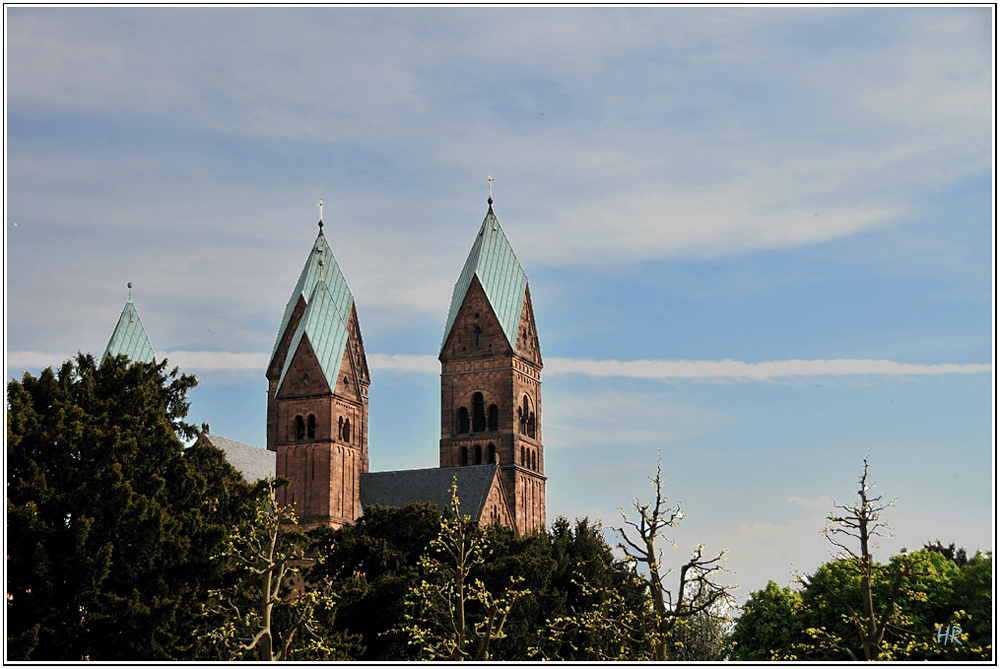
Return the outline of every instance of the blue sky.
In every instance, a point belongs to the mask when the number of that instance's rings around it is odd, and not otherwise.
[[[984,550],[994,545],[994,257],[992,8],[298,8],[6,8],[5,346],[8,378],[105,346],[124,301],[127,281],[154,348],[200,378],[190,418],[217,433],[264,446],[265,366],[285,304],[316,234],[317,201],[324,199],[327,236],[354,294],[372,371],[370,445],[373,470],[435,466],[439,431],[438,351],[451,291],[486,209],[486,175],[494,175],[495,210],[528,276],[543,355],[543,425],[549,515],[586,516],[614,525],[618,508],[647,493],[660,450],[669,496],[687,511],[668,559],[678,563],[701,540],[709,551],[726,550],[742,594],[828,559],[820,531],[832,497],[847,501],[867,451],[880,488],[900,501],[889,517],[899,536],[883,543],[881,556],[937,538]]]

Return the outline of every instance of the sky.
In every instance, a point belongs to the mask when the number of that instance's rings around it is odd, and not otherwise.
[[[318,201],[325,201],[324,230],[354,295],[370,368],[370,454],[372,471],[436,466],[440,426],[439,349],[451,292],[486,211],[487,175],[493,175],[494,209],[528,277],[543,359],[542,424],[549,519],[587,517],[614,528],[636,497],[648,499],[659,456],[666,496],[687,515],[664,544],[667,564],[681,564],[700,541],[709,554],[727,550],[727,578],[743,596],[773,580],[783,585],[831,558],[820,531],[834,500],[851,501],[865,456],[886,500],[899,499],[885,515],[897,536],[882,541],[878,559],[934,539],[989,551],[995,543],[994,15],[991,7],[786,8],[96,8],[5,7],[5,361],[8,380],[106,346],[133,281],[132,296],[156,353],[198,377],[189,420],[230,438],[265,446],[266,365],[285,306],[317,232]]]

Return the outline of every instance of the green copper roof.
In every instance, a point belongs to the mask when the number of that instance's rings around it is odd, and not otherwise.
[[[287,304],[272,354],[272,360],[282,336],[290,321],[293,312],[300,296],[304,299],[307,306],[299,322],[291,341],[278,384],[280,388],[297,349],[303,336],[307,337],[317,357],[326,378],[331,388],[335,387],[336,379],[348,337],[348,324],[354,297],[321,230],[315,242],[294,290]]]
[[[441,346],[442,350],[457,316],[460,307],[470,286],[473,276],[477,276],[501,325],[509,344],[514,347],[527,283],[527,278],[491,207],[488,211],[458,280],[455,285]]]
[[[113,357],[120,354],[126,354],[132,362],[153,362],[154,353],[131,297],[131,290],[114,331],[101,358],[102,362],[108,356]]]

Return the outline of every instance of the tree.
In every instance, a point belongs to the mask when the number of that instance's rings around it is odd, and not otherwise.
[[[201,652],[195,633],[207,590],[220,584],[221,570],[209,559],[225,535],[225,528],[243,513],[243,481],[216,450],[185,449],[179,437],[192,437],[195,429],[183,421],[188,409],[187,391],[196,384],[195,377],[166,371],[166,364],[129,363],[125,356],[105,359],[99,367],[91,355],[80,354],[57,370],[46,369],[36,378],[26,373],[20,381],[9,381],[7,399],[7,561],[8,655],[9,659],[74,660],[194,659]]]
[[[733,632],[731,658],[741,660],[775,659],[868,660],[923,659],[982,659],[991,657],[991,578],[985,578],[984,564],[992,565],[992,557],[977,555],[969,561],[965,550],[939,544],[911,553],[904,549],[884,565],[873,560],[878,538],[888,536],[889,528],[881,513],[895,504],[874,493],[875,483],[869,481],[868,461],[865,457],[855,503],[835,504],[823,531],[835,552],[835,560],[820,566],[812,576],[798,575],[801,592],[779,591],[775,584],[750,598]],[[934,632],[957,625],[963,630],[958,643],[941,644]],[[772,621],[787,629],[787,633],[776,631]],[[961,596],[955,591],[961,583]]]
[[[590,601],[589,605],[549,621],[553,640],[567,640],[571,634],[583,639],[583,645],[572,644],[575,651],[592,660],[716,660],[722,648],[723,627],[732,598],[727,587],[716,583],[713,578],[722,568],[723,552],[713,558],[705,558],[703,545],[699,545],[686,562],[679,567],[677,590],[669,590],[665,580],[671,569],[664,570],[662,551],[656,544],[664,539],[663,529],[676,526],[683,517],[680,505],[669,509],[664,493],[659,461],[656,476],[649,478],[656,491],[653,503],[642,504],[637,498],[632,504],[639,517],[634,522],[622,511],[623,519],[632,532],[620,527],[614,530],[622,541],[618,545],[630,570],[630,579],[614,588],[601,587],[589,582],[581,573],[577,582]],[[639,603],[628,596],[637,590],[643,593]]]
[[[903,561],[898,562],[887,598],[877,610],[873,598],[873,579],[875,575],[875,564],[871,553],[879,546],[874,539],[888,536],[889,526],[882,518],[882,512],[895,505],[896,499],[882,504],[882,495],[872,496],[877,484],[868,482],[868,457],[866,456],[859,481],[858,500],[852,504],[841,504],[834,502],[835,511],[829,515],[823,532],[832,547],[836,549],[837,557],[857,573],[860,578],[861,609],[841,597],[822,580],[816,581],[803,577],[799,580],[805,588],[822,588],[843,608],[857,634],[866,660],[880,659],[882,642],[888,627],[893,621],[898,611],[896,603],[904,574],[910,570],[910,565]],[[854,660],[859,659],[841,637],[820,628],[815,633]]]
[[[475,574],[487,559],[490,549],[487,532],[467,516],[461,516],[456,484],[452,485],[450,514],[442,516],[439,535],[431,542],[429,550],[421,558],[422,580],[409,593],[402,631],[410,636],[410,643],[419,648],[423,656],[429,659],[466,660],[490,660],[490,643],[504,637],[504,626],[513,603],[527,592],[516,588],[523,579],[515,576],[498,596],[491,592]]]
[[[961,567],[934,550],[925,549],[911,553],[904,552],[892,557],[889,564],[875,564],[873,568],[873,600],[877,603],[890,593],[898,562],[904,559],[909,566],[909,575],[904,575],[899,590],[902,594],[897,600],[896,624],[889,625],[882,641],[881,657],[895,660],[989,660],[992,652],[992,557],[978,553]],[[776,660],[817,660],[833,661],[864,657],[852,617],[845,612],[841,602],[846,602],[856,609],[861,609],[861,580],[856,570],[842,560],[822,564],[809,579],[817,587],[795,590],[771,582],[763,590],[751,593],[728,641],[730,645],[729,659],[745,661]],[[958,624],[963,631],[959,638],[963,645],[939,642],[937,631]],[[831,637],[839,640],[836,644],[828,641]]]
[[[313,581],[300,578],[307,559],[308,536],[296,530],[298,523],[291,507],[276,506],[274,491],[288,481],[268,479],[257,483],[254,515],[235,527],[225,541],[218,556],[236,576],[235,583],[228,588],[213,590],[205,612],[218,623],[206,636],[225,660],[248,659],[256,654],[261,661],[287,661],[291,659],[331,660],[350,660],[360,648],[355,639],[326,629],[335,612],[337,598],[330,580]]]
[[[676,527],[684,515],[679,504],[670,509],[663,494],[663,484],[661,476],[661,462],[658,458],[656,477],[650,478],[655,490],[654,502],[643,504],[636,498],[632,503],[639,520],[633,521],[622,511],[623,521],[637,536],[632,535],[624,527],[614,528],[622,541],[619,546],[632,566],[636,579],[647,588],[652,608],[649,626],[642,631],[649,648],[649,658],[658,661],[672,660],[683,647],[679,629],[698,621],[712,630],[718,629],[724,618],[721,607],[730,603],[732,598],[728,587],[716,583],[713,579],[722,568],[725,551],[712,558],[704,556],[704,546],[699,544],[686,563],[682,564],[678,571],[679,578],[676,590],[669,589],[665,581],[670,570],[664,571],[662,548],[657,548],[657,541],[665,539],[663,532],[665,528]]]

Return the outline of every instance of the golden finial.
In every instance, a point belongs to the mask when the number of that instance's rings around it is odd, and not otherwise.
[[[489,174],[486,180],[485,180],[488,184],[488,205],[492,205],[493,202],[492,197],[492,183],[495,179]]]
[[[318,224],[321,231],[323,227],[323,212],[324,202],[322,198],[316,206],[319,207],[320,211],[319,223]]]

